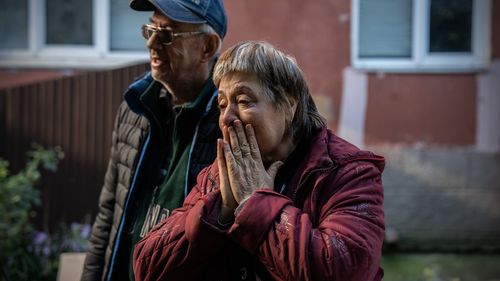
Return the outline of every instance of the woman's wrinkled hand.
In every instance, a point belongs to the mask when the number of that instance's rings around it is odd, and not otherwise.
[[[224,141],[221,139],[217,139],[217,160],[219,172],[220,186],[220,191],[222,199],[222,202],[220,218],[221,222],[224,223],[231,221],[234,215],[234,211],[238,205],[233,195],[230,187],[230,183],[227,169],[226,162],[223,150],[224,150]]]
[[[222,209],[227,208],[234,210],[238,204],[252,195],[256,190],[263,189],[272,189],[274,185],[274,180],[279,168],[283,163],[281,161],[273,162],[266,171],[263,163],[253,127],[250,123],[244,127],[240,120],[233,121],[233,126],[222,128],[224,140],[218,140],[218,154],[217,158],[219,167],[220,185],[222,200],[223,204]]]

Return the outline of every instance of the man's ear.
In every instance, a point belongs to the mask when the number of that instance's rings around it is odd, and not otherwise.
[[[205,37],[203,49],[202,60],[204,62],[209,61],[213,58],[214,54],[218,51],[219,47],[219,40],[217,35],[213,34],[209,34]]]

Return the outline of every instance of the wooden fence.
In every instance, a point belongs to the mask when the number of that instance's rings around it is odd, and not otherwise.
[[[87,71],[46,81],[4,89],[0,89],[0,157],[9,160],[11,173],[18,171],[26,163],[26,151],[30,149],[32,142],[48,147],[60,146],[65,153],[65,157],[56,173],[44,173],[43,181],[40,185],[42,192],[42,206],[38,209],[35,221],[39,227],[53,229],[63,222],[69,223],[93,220],[97,211],[99,193],[103,182],[104,174],[107,165],[111,140],[111,134],[116,111],[123,99],[122,95],[128,84],[148,69],[147,63],[113,70]]]

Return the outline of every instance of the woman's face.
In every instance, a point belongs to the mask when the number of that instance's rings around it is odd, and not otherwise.
[[[219,126],[221,130],[226,130],[236,120],[240,120],[244,125],[251,124],[254,128],[262,159],[266,163],[283,160],[290,154],[294,147],[290,136],[285,135],[287,123],[285,113],[277,108],[265,94],[262,86],[257,77],[251,74],[236,72],[222,77],[219,86],[218,104],[220,109]],[[295,109],[295,102],[291,101],[293,110],[290,111],[293,116]],[[293,120],[290,116],[287,120]]]

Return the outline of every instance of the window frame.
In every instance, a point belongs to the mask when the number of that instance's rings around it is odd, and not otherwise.
[[[39,66],[48,67],[52,66],[79,67],[87,67],[92,64],[105,66],[108,62],[112,64],[136,61],[146,61],[149,57],[147,50],[141,51],[116,51],[110,49],[110,20],[111,22],[110,0],[92,0],[92,20],[93,44],[88,46],[74,45],[51,45],[45,43],[46,27],[46,0],[28,0],[28,45],[26,49],[18,49],[0,50],[0,66]],[[82,66],[82,61],[87,62]]]
[[[103,43],[98,33],[101,32],[97,27],[101,24],[102,19],[100,18],[98,13],[103,9],[97,5],[103,6],[106,1],[91,0],[92,2],[92,45],[85,46],[79,45],[64,44],[58,45],[46,44],[45,40],[47,32],[46,27],[46,0],[38,1],[40,5],[37,10],[38,12],[37,19],[39,20],[38,25],[39,36],[35,40],[38,51],[38,55],[42,57],[50,57],[54,58],[67,57],[75,57],[75,53],[81,58],[94,58],[99,56],[99,50],[102,50]]]
[[[30,57],[34,56],[36,51],[34,42],[37,40],[37,32],[33,29],[39,21],[38,18],[38,14],[39,12],[35,9],[38,9],[38,1],[34,0],[27,0],[28,13],[27,24],[28,31],[27,32],[27,40],[28,44],[26,49],[21,48],[13,49],[0,49],[0,58],[8,57],[17,58]]]
[[[360,0],[351,0],[352,19],[351,28],[351,60],[352,64],[355,69],[371,71],[396,72],[476,72],[487,68],[490,62],[491,6],[491,0],[473,0],[473,4],[471,44],[472,53],[428,53],[428,46],[430,15],[430,0],[412,0],[412,53],[410,58],[359,58],[359,4]]]

